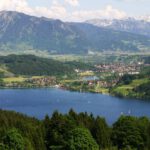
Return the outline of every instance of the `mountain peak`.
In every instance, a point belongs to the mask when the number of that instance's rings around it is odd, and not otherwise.
[[[11,19],[12,20],[16,18],[24,18],[22,17],[31,18],[37,20],[53,21],[55,21],[55,19],[54,19],[43,17],[39,17],[28,15],[24,13],[15,11],[0,11],[0,17],[7,20],[7,19],[10,20]]]
[[[127,17],[129,18],[119,19],[121,20],[117,19],[94,19],[86,21],[88,23],[99,27],[103,27],[115,30],[123,31],[127,32],[131,32],[131,33],[143,35],[148,36],[150,37],[150,22],[146,21],[142,20],[144,19],[139,19],[131,17]]]
[[[140,16],[136,18],[139,20],[144,20],[142,21],[150,22],[150,15],[143,15],[145,16]]]
[[[6,16],[4,17],[9,16],[14,17],[20,15],[24,15],[26,14],[15,11],[7,11],[3,10],[5,11],[0,11],[0,16]]]
[[[8,25],[11,21],[12,23],[14,20],[26,17],[27,16],[23,13],[18,12],[14,11],[2,11],[1,10],[0,15],[1,20],[6,21]]]

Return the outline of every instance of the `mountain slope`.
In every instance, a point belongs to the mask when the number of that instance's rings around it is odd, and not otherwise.
[[[0,51],[4,51],[9,50],[14,51],[18,51],[22,52],[26,50],[45,50],[51,53],[64,54],[85,54],[91,51],[101,52],[102,51],[114,51],[118,50],[125,51],[131,51],[148,50],[150,47],[150,41],[149,43],[150,38],[140,35],[119,31],[97,27],[86,23],[71,23],[63,22],[59,20],[48,19],[43,17],[40,18],[26,15],[21,13],[8,11],[2,11],[0,14]]]
[[[13,12],[1,12],[0,15],[0,44],[4,45],[4,48],[7,44],[7,48],[12,49],[36,49],[52,51],[57,51],[58,54],[61,50],[61,53],[66,52],[71,49],[72,50],[76,53],[75,51],[80,48],[84,51],[85,50],[82,45],[76,44],[81,42],[85,45],[86,40],[84,42],[85,37],[82,37],[82,33],[78,31],[75,26],[69,26],[65,23],[64,23],[59,20],[52,20],[44,18],[39,18],[26,15],[21,13]]]
[[[100,27],[93,27],[93,25],[83,23],[80,23],[76,24],[76,26],[85,33],[87,38],[92,40],[92,49],[94,49],[96,51],[107,51],[105,50],[115,51],[119,50],[124,51],[137,51],[146,49],[149,50],[146,48],[150,47],[150,41],[149,43],[150,38],[146,37],[142,35],[139,35],[126,32],[109,29],[104,28]]]

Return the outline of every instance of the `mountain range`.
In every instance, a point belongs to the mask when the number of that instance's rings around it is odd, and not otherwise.
[[[133,18],[127,18],[125,19],[109,19],[111,20],[107,19],[94,19],[86,21],[86,23],[92,24],[99,27],[105,27],[107,29],[113,29],[119,31],[123,31],[137,34],[144,35],[150,37],[150,22],[147,18],[147,20],[143,18],[139,19]]]
[[[112,25],[116,27],[111,27],[104,25],[96,24],[92,21],[82,22],[83,23],[68,22],[64,22],[60,20],[51,19],[40,17],[30,16],[22,13],[11,11],[0,11],[0,51],[11,51],[15,52],[17,51],[22,52],[28,50],[35,50],[46,51],[50,53],[59,54],[86,54],[90,52],[118,51],[133,52],[148,51],[150,47],[150,38],[149,34],[150,30],[150,25],[146,22],[143,23],[143,30],[139,31],[136,22],[134,26],[130,25],[130,21],[124,25],[124,30],[122,27],[118,27],[120,22],[116,25]],[[131,31],[131,26],[133,27]]]

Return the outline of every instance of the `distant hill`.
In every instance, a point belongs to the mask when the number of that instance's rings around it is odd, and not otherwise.
[[[4,51],[23,52],[27,50],[36,50],[47,51],[51,53],[62,54],[86,54],[90,52],[114,51],[125,51],[129,52],[145,50],[149,51],[150,45],[150,38],[144,35],[140,35],[126,32],[122,31],[117,31],[113,29],[107,29],[103,27],[97,27],[93,25],[86,23],[71,23],[63,22],[59,20],[55,20],[42,17],[40,18],[26,15],[22,13],[15,12],[9,11],[2,11],[0,14],[0,51]]]

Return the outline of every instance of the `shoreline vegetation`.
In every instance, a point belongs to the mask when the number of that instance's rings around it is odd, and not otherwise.
[[[141,56],[137,55],[121,56],[110,56],[107,58],[102,58],[105,63],[99,62],[99,57],[95,57],[91,58],[92,56],[85,62],[80,58],[82,60],[74,61],[60,61],[52,59],[44,58],[37,57],[33,55],[9,55],[7,56],[0,56],[0,88],[46,88],[53,87],[60,88],[73,91],[98,93],[121,97],[141,99],[150,100],[150,67],[149,56]]]
[[[40,120],[12,111],[0,110],[0,149],[3,150],[17,149],[18,150],[59,150],[57,149],[66,150],[140,150],[150,150],[150,119],[146,117],[137,117],[127,116],[121,115],[112,126],[109,126],[105,120],[106,119],[99,116],[95,117],[93,115],[86,112],[76,113],[72,108],[68,113],[64,114],[54,111],[51,116],[46,115],[44,119]]]
[[[60,80],[58,81],[55,77],[51,77],[47,76],[46,77],[42,76],[33,76],[35,77],[26,78],[20,77],[6,78],[2,80],[6,81],[2,83],[4,84],[0,86],[0,89],[7,89],[11,88],[14,89],[18,89],[43,88],[58,88],[66,90],[81,92],[85,92],[96,93],[105,94],[113,96],[115,96],[123,98],[133,98],[138,99],[149,100],[149,87],[150,79],[149,77],[145,78],[137,79],[131,79],[130,83],[121,83],[119,82],[124,82],[123,79],[120,80],[117,85],[111,88],[105,88],[98,85],[97,81],[89,80],[91,81],[75,80]],[[133,76],[129,76],[125,75],[129,78]],[[140,96],[139,89],[142,94]],[[142,88],[143,94],[141,91]],[[136,88],[134,88],[135,86],[136,84]]]

